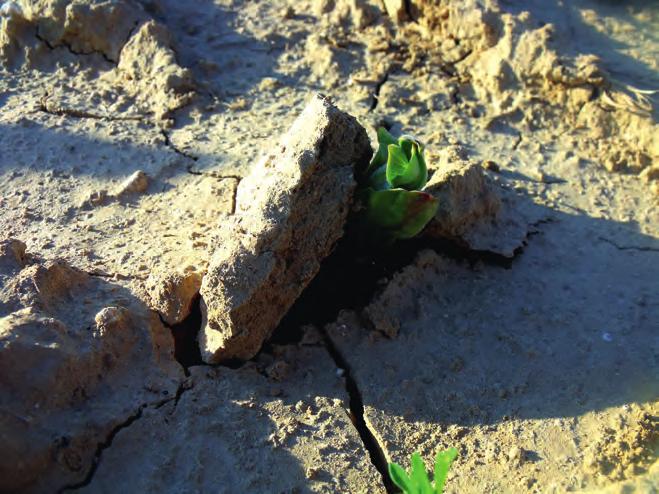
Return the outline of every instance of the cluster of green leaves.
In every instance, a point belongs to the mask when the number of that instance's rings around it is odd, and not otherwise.
[[[458,454],[456,448],[449,448],[448,450],[438,453],[435,459],[434,478],[434,487],[429,479],[422,459],[419,453],[414,453],[411,457],[411,467],[409,476],[401,466],[395,463],[389,463],[389,474],[393,482],[406,494],[443,494],[445,484],[449,469]]]
[[[361,187],[359,194],[363,206],[366,222],[391,240],[410,238],[419,233],[436,213],[438,205],[437,201],[432,195],[419,191],[427,184],[428,174],[423,152],[424,148],[414,137],[404,135],[396,139],[384,128],[379,128],[377,133],[378,139],[378,148],[369,165],[360,178]]]

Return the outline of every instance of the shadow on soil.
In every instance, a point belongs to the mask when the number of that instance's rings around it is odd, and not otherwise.
[[[569,2],[538,0],[533,1],[501,0],[502,11],[517,14],[528,10],[540,26],[549,23],[554,25],[558,44],[563,39],[569,39],[571,43],[561,46],[561,52],[571,56],[586,53],[592,53],[600,57],[604,66],[616,80],[635,86],[642,85],[638,89],[655,90],[659,82],[656,70],[649,64],[622,52],[639,47],[639,37],[632,33],[641,33],[656,44],[658,39],[655,19],[659,14],[659,8],[654,0],[631,0],[623,3],[613,0],[581,0]],[[587,22],[589,11],[594,11],[600,27],[611,30],[624,37],[618,39],[599,31],[595,24]],[[641,21],[639,16],[633,13],[646,12],[645,20]],[[616,23],[614,27],[609,26],[608,19],[615,19]],[[655,109],[654,116],[655,122],[658,116]]]
[[[357,327],[349,327],[345,340],[329,332],[339,353],[349,366],[365,403],[391,416],[408,416],[413,420],[449,424],[495,423],[512,418],[566,417],[633,402],[645,402],[655,399],[658,345],[656,332],[659,316],[656,292],[659,275],[659,240],[636,232],[634,225],[546,209],[545,216],[551,219],[514,260],[466,250],[452,243],[416,240],[370,256],[352,250],[349,242],[342,241],[323,265],[320,272],[284,319],[271,341],[282,344],[299,340],[305,324],[320,326],[334,321],[342,309],[361,310],[397,270],[412,262],[419,249],[430,248],[445,258],[446,269],[425,273],[414,283],[400,287],[400,305],[411,308],[396,339],[369,338],[369,331],[378,329],[361,316]]]

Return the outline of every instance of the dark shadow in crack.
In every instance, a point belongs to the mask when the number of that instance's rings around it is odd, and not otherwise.
[[[309,324],[321,327],[335,320],[341,310],[360,310],[367,305],[377,293],[381,291],[396,272],[413,262],[417,254],[424,249],[432,249],[453,259],[464,260],[472,264],[484,262],[510,269],[513,260],[493,253],[465,249],[453,240],[444,239],[417,238],[388,245],[375,245],[364,242],[361,232],[349,228],[347,233],[338,243],[332,254],[324,260],[318,273],[284,317],[271,338],[271,342],[277,344],[295,343],[302,338],[305,325]]]
[[[192,303],[190,314],[181,322],[170,327],[174,340],[175,350],[174,355],[176,359],[181,365],[185,369],[186,375],[189,375],[189,367],[197,365],[202,365],[203,363],[199,346],[197,340],[197,335],[201,328],[202,318],[200,303],[201,299],[198,293]]]

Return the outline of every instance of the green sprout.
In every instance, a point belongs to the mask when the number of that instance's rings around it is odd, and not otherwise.
[[[423,152],[425,148],[413,137],[404,135],[396,139],[384,128],[379,128],[377,132],[378,140],[378,148],[369,165],[360,178],[361,187],[359,194],[366,223],[393,240],[411,238],[418,234],[434,216],[437,210],[438,202],[432,195],[419,191],[427,184],[428,174]]]
[[[389,463],[389,474],[393,482],[406,494],[443,494],[445,482],[451,465],[457,456],[458,453],[456,448],[450,448],[446,450],[438,453],[435,459],[434,480],[434,488],[431,483],[426,472],[424,464],[419,452],[412,454],[411,459],[411,468],[409,476],[401,466],[395,463]]]

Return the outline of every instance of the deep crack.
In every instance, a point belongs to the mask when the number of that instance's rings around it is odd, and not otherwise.
[[[321,330],[326,349],[338,368],[343,370],[349,400],[350,418],[362,441],[364,446],[368,453],[371,462],[380,474],[387,493],[392,493],[399,492],[395,487],[388,474],[388,464],[384,450],[377,440],[374,434],[365,422],[364,413],[364,406],[362,397],[356,382],[352,376],[350,367],[339,351],[334,345],[324,329]]]
[[[389,77],[389,70],[384,75],[376,84],[372,98],[370,106],[369,111],[375,110],[379,102],[379,97],[382,86],[386,83]]]
[[[143,411],[148,405],[142,403],[128,418],[111,430],[106,439],[102,442],[98,444],[89,470],[85,477],[82,481],[62,487],[57,490],[58,494],[68,491],[77,490],[90,484],[101,460],[103,452],[111,446],[114,439],[119,432],[129,427],[135,422],[141,418]],[[175,398],[170,398],[164,401],[170,401]]]
[[[370,460],[382,477],[387,493],[399,492],[389,478],[386,456],[374,433],[367,425],[364,416],[364,403],[348,362],[335,346],[325,331],[324,326],[335,320],[341,310],[352,309],[359,313],[386,285],[386,280],[411,263],[421,250],[430,248],[450,258],[466,260],[473,264],[484,261],[507,269],[511,268],[513,259],[487,252],[471,251],[451,241],[425,238],[418,238],[400,242],[386,248],[375,248],[358,240],[359,234],[350,230],[339,242],[333,253],[324,260],[319,272],[286,315],[273,334],[270,343],[279,344],[288,344],[300,342],[305,324],[313,324],[320,329],[327,350],[337,367],[344,370],[349,401],[350,417],[369,455]],[[519,248],[514,255],[518,255],[523,251]]]
[[[197,336],[201,328],[202,317],[200,304],[202,299],[197,292],[191,303],[191,307],[189,315],[177,324],[169,325],[159,313],[160,319],[164,326],[170,329],[174,342],[174,356],[177,361],[183,368],[186,376],[190,376],[189,367],[204,364],[198,343]]]

